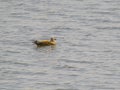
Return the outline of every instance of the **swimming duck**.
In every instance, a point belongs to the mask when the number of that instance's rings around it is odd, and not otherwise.
[[[49,39],[51,40],[34,40],[36,41],[32,42],[38,46],[45,46],[56,45],[56,39],[54,38]]]

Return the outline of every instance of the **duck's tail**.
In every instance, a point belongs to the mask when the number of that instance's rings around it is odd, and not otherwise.
[[[37,42],[37,40],[32,40],[31,39],[32,43],[36,44]]]

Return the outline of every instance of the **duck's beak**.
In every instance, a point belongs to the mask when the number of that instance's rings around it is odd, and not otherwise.
[[[53,39],[56,40],[55,36]]]

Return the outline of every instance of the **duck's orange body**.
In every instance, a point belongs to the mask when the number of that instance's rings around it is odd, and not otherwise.
[[[51,40],[37,40],[33,42],[38,46],[47,46],[52,45],[56,45],[56,40],[53,38],[49,39]]]

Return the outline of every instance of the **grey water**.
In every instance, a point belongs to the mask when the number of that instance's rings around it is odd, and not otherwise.
[[[0,0],[0,90],[120,90],[120,0]],[[36,40],[50,39],[50,37],[56,37],[57,41],[57,46],[49,46],[37,48],[32,42]]]

